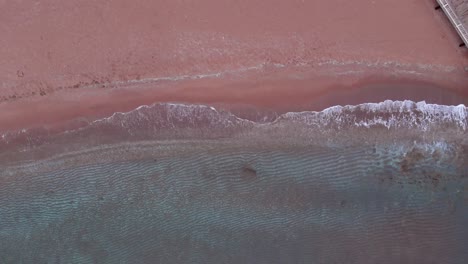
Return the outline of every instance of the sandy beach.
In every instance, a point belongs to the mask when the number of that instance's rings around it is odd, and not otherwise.
[[[409,3],[405,1],[320,1],[265,2],[260,0],[246,2],[205,0],[199,3],[146,1],[140,0],[130,5],[123,0],[110,3],[48,1],[39,3],[3,1],[0,12],[0,48],[0,131],[8,131],[43,125],[52,125],[78,118],[94,119],[108,116],[117,111],[128,111],[141,105],[169,101],[179,102],[244,104],[272,108],[278,107],[280,111],[299,110],[319,110],[335,104],[348,104],[395,99],[425,100],[443,104],[466,104],[468,99],[468,51],[457,47],[459,39],[442,12],[434,10],[432,1],[420,1]],[[386,85],[390,85],[384,89],[370,89]]]
[[[443,13],[435,8],[435,1],[374,0],[313,0],[267,1],[203,0],[69,1],[49,0],[37,2],[0,0],[0,263],[266,263],[347,263],[354,264],[433,263],[464,264],[468,258],[466,247],[468,235],[468,83],[468,49],[459,47],[460,39]]]

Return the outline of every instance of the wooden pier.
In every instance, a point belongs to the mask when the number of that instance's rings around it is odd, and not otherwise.
[[[468,0],[437,0],[437,1],[441,8],[447,16],[454,27],[460,36],[465,45],[468,47]]]

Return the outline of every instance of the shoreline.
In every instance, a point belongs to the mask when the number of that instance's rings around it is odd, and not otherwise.
[[[320,110],[330,106],[405,99],[443,104],[468,104],[468,49],[459,49],[457,36],[444,14],[434,9],[432,2],[380,1],[330,1],[322,2],[295,0],[288,2],[255,0],[246,2],[205,0],[196,5],[180,2],[166,2],[138,0],[130,6],[118,1],[112,4],[100,3],[85,0],[83,4],[69,3],[53,0],[32,9],[28,1],[6,3],[0,11],[0,17],[5,18],[5,27],[0,29],[0,133],[40,126],[59,126],[74,120],[90,121],[158,102],[196,103],[222,106],[228,109],[259,108],[280,113],[289,111]]]
[[[439,73],[435,77],[433,71],[427,70],[414,75],[414,70],[409,69],[377,68],[352,65],[352,67],[344,66],[280,67],[230,73],[220,77],[216,74],[179,80],[153,82],[121,83],[113,88],[86,88],[57,92],[42,98],[20,99],[14,102],[0,103],[0,133],[10,132],[40,127],[46,127],[61,130],[62,125],[68,126],[72,123],[79,126],[82,121],[88,122],[109,116],[116,112],[125,112],[130,111],[142,105],[170,102],[175,103],[200,104],[219,107],[229,111],[241,112],[245,109],[256,109],[273,112],[279,114],[296,111],[319,111],[335,105],[353,105],[371,102],[381,102],[385,100],[410,100],[445,105],[468,104],[468,91],[465,86],[468,81],[468,74],[464,78],[463,73],[451,72]]]
[[[468,49],[458,48],[459,38],[444,13],[434,9],[435,1],[377,0],[346,1],[264,0],[237,1],[233,0],[169,1],[150,0],[0,1],[0,169],[0,241],[0,262],[14,263],[75,263],[311,263],[463,263],[468,257],[467,245],[468,181]]]
[[[394,144],[397,138],[411,142],[422,141],[433,142],[452,142],[457,140],[462,144],[466,144],[466,131],[468,123],[467,107],[463,105],[453,106],[446,106],[421,102],[388,100],[384,102],[359,104],[354,106],[332,107],[319,111],[290,112],[274,116],[269,120],[259,122],[240,116],[235,112],[203,105],[187,104],[160,103],[149,106],[145,105],[128,112],[118,112],[109,117],[82,123],[82,127],[57,127],[53,129],[44,127],[3,134],[0,143],[4,153],[0,153],[0,160],[6,161],[30,157],[29,160],[39,159],[50,155],[115,144],[145,141],[158,142],[183,142],[189,140],[211,141],[244,140],[259,143],[264,139],[276,141],[313,143],[326,142],[330,143],[331,136],[345,144],[366,144],[384,142]]]

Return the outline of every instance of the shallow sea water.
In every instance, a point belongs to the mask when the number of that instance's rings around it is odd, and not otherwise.
[[[0,263],[465,263],[468,258],[468,148],[467,132],[468,116],[466,106],[444,106],[406,101],[386,101],[381,103],[329,108],[320,112],[286,113],[266,122],[257,122],[239,118],[229,112],[202,105],[157,104],[92,122],[80,129],[52,136],[46,129],[5,134],[1,143],[4,150],[0,155]]]

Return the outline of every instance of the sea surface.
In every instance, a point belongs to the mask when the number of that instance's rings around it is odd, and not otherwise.
[[[164,103],[147,106],[94,121],[81,120],[79,125],[60,133],[45,127],[6,133],[0,138],[0,263],[341,263],[467,263],[468,252],[468,110],[464,105],[448,106],[408,101],[387,101],[351,106],[336,106],[320,111],[279,113],[249,109],[231,112],[221,107]]]

